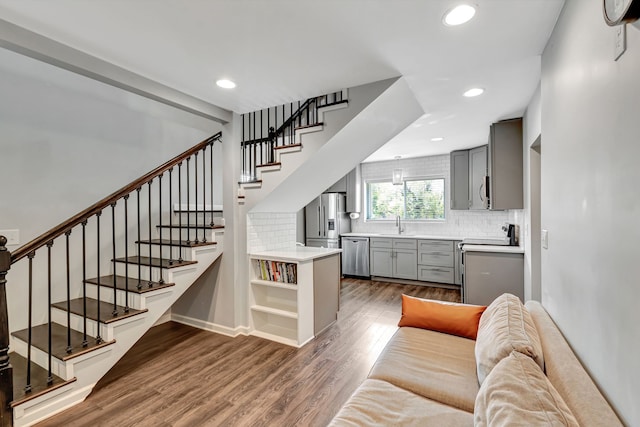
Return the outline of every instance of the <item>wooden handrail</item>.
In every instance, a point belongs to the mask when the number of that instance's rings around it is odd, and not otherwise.
[[[84,221],[135,190],[197,152],[213,142],[221,140],[221,131],[206,139],[160,166],[149,172],[84,210],[75,215],[66,221],[58,225],[14,251],[11,255],[11,264],[16,262],[25,257],[30,253],[35,251]]]

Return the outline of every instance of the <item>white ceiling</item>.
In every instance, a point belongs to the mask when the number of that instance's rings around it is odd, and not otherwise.
[[[490,122],[522,115],[537,86],[540,76],[540,58],[563,4],[563,0],[469,0],[478,7],[474,19],[461,27],[445,27],[441,16],[459,0],[94,0],[0,0],[0,16],[6,20],[218,106],[240,113],[247,112],[399,75],[404,76],[426,114],[370,157],[368,161],[438,154],[486,143]],[[231,91],[218,88],[213,82],[222,76],[234,80],[239,87]],[[477,98],[464,98],[461,93],[473,86],[485,87],[485,94]],[[445,137],[443,142],[430,142],[432,137]]]

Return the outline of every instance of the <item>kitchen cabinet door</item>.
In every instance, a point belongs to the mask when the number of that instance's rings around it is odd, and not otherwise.
[[[499,122],[492,124],[490,130],[488,171],[490,178],[490,209],[496,210],[517,209],[523,209],[523,152],[522,119],[518,118]]]
[[[393,254],[393,277],[398,278],[414,280],[417,280],[417,251],[409,249],[394,249]]]
[[[361,212],[361,174],[360,165],[357,165],[346,177],[346,212],[350,213],[354,212],[357,213]]]
[[[393,277],[392,258],[392,249],[390,248],[370,247],[370,274],[374,276]]]
[[[486,191],[485,184],[485,178],[488,172],[487,165],[487,146],[485,145],[469,150],[469,205],[469,209],[487,209]]]
[[[323,228],[321,210],[320,197],[317,197],[305,207],[306,238],[310,239],[317,238],[323,238],[322,234]]]
[[[469,210],[469,150],[460,150],[458,151],[452,151],[450,155],[450,189],[451,193],[450,198],[450,209],[455,210]]]
[[[503,293],[507,292],[517,296],[524,302],[524,255],[519,253],[506,253],[474,252],[464,252],[464,275],[463,279],[464,295],[463,303],[479,305],[489,305],[492,301]]]

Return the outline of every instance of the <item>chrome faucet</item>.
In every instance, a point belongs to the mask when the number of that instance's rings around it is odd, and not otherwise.
[[[404,231],[404,227],[402,226],[401,217],[398,215],[396,218],[396,225],[398,228],[398,234],[400,234]]]

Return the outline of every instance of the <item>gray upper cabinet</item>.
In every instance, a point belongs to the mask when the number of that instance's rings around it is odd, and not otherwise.
[[[450,157],[451,165],[451,209],[490,209],[494,210],[517,209],[523,209],[522,118],[500,121],[492,124],[490,130],[489,144],[467,150],[460,150],[452,152]],[[465,153],[467,166],[465,170]]]
[[[361,212],[361,172],[360,165],[357,165],[350,173],[346,175],[346,212],[351,213],[357,213]]]
[[[469,209],[487,209],[488,206],[486,182],[487,170],[487,145],[475,148],[469,151]]]
[[[490,208],[495,210],[514,209],[523,209],[523,145],[522,118],[496,122],[491,126],[489,144],[489,171]]]
[[[460,150],[451,152],[450,165],[450,182],[451,187],[450,208],[454,210],[469,209],[469,150]]]

